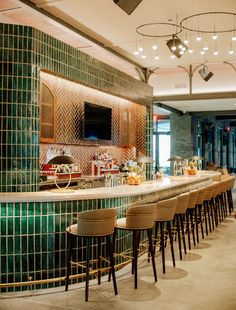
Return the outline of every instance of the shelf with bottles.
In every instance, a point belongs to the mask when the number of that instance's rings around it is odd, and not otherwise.
[[[113,155],[108,153],[106,149],[105,150],[100,152],[96,152],[94,156],[93,155],[93,160],[91,161],[92,175],[105,175],[110,173],[111,174],[116,174],[120,172],[119,166],[117,162],[116,157]]]

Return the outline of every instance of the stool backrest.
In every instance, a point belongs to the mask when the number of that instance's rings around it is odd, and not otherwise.
[[[196,204],[200,204],[199,205],[203,204],[203,202],[205,198],[205,188],[200,188],[199,190],[198,188],[198,193],[197,197]]]
[[[206,187],[205,199],[203,200],[211,200],[214,189],[214,186],[212,185],[210,185]]]
[[[194,209],[196,205],[198,194],[198,190],[193,190],[188,194],[190,194],[189,198],[188,209]]]
[[[108,209],[101,209],[91,210],[85,211],[78,213],[78,223],[79,235],[84,236],[104,236],[109,235],[113,233],[116,219],[116,210],[115,208],[112,208]]]
[[[155,221],[168,221],[173,220],[175,214],[177,202],[177,198],[172,198],[164,200],[163,200],[156,203],[156,212]]]
[[[154,220],[156,203],[152,203],[150,204],[140,205],[129,207],[126,212],[126,228],[135,229],[148,229],[153,227],[154,225]]]
[[[178,196],[177,197],[177,201],[175,214],[184,214],[186,211],[188,206],[189,200],[189,195],[190,197],[189,193],[184,193]]]

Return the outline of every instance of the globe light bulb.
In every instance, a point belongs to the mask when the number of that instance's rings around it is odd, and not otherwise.
[[[157,50],[158,47],[155,43],[152,47],[153,50]]]
[[[159,60],[159,56],[156,55],[154,58],[155,60]]]
[[[139,52],[142,52],[144,50],[142,46],[141,45],[138,49]]]
[[[214,34],[212,36],[213,41],[214,39],[215,41],[218,37],[218,35]]]
[[[137,51],[134,51],[135,56],[136,55],[139,55],[139,51],[135,50]]]
[[[141,58],[144,59],[146,58],[146,55],[142,55]]]
[[[199,36],[197,36],[196,39],[197,41],[201,41],[203,39]]]
[[[214,51],[213,53],[216,57],[219,53],[218,51]]]

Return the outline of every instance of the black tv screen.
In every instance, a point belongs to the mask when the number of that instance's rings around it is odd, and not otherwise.
[[[86,102],[84,104],[84,139],[95,140],[111,140],[111,135],[112,115],[112,109],[107,107],[102,106]]]

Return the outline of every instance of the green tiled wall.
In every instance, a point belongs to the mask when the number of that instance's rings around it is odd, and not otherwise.
[[[16,25],[0,24],[0,119],[1,123],[0,130],[0,192],[8,192],[35,191],[39,190],[39,125],[40,98],[39,94],[40,76],[40,69],[45,69],[53,73],[71,80],[100,90],[105,92],[129,99],[138,103],[150,105],[152,98],[152,87],[133,78],[81,52],[74,48],[31,27]]]

